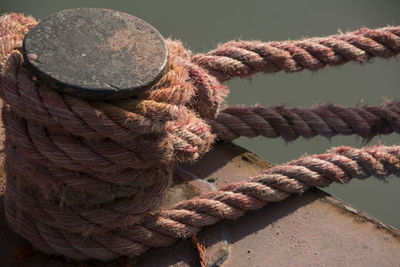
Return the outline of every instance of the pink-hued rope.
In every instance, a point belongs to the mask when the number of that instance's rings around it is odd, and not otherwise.
[[[232,41],[221,45],[216,49],[204,54],[195,55],[192,60],[196,63],[209,71],[216,77],[223,81],[228,80],[234,77],[247,77],[258,72],[271,73],[282,71],[289,73],[300,71],[306,69],[314,71],[318,70],[328,65],[333,66],[341,65],[350,61],[354,61],[362,63],[366,62],[375,57],[387,58],[392,57],[400,52],[400,27],[385,27],[387,28],[373,29],[363,28],[353,32],[322,37],[297,40],[265,42],[257,41]]]
[[[316,70],[326,65],[339,65],[351,60],[363,62],[374,56],[389,57],[400,52],[399,27],[371,30],[363,29],[353,33],[295,41],[265,43],[257,42],[229,42],[206,54],[193,56],[179,41],[167,40],[170,58],[167,71],[158,83],[137,98],[114,101],[89,101],[58,93],[34,77],[25,67],[21,52],[22,38],[36,23],[35,19],[16,14],[0,16],[0,95],[4,102],[2,115],[6,133],[6,160],[7,186],[5,194],[6,217],[13,229],[32,243],[34,247],[51,254],[60,254],[72,258],[109,260],[123,255],[131,257],[138,255],[152,247],[168,246],[180,238],[193,236],[204,226],[213,224],[223,219],[235,219],[249,210],[258,209],[270,202],[282,200],[292,193],[302,193],[312,186],[326,186],[332,182],[347,183],[352,177],[363,178],[373,175],[382,178],[390,174],[400,175],[400,146],[376,146],[359,149],[344,147],[332,149],[325,154],[305,157],[271,169],[245,182],[232,184],[218,190],[178,204],[167,210],[156,211],[170,185],[174,166],[178,162],[192,162],[209,151],[215,139],[230,140],[238,137],[262,135],[273,138],[280,136],[289,141],[301,136],[308,138],[318,134],[328,137],[338,134],[356,134],[366,139],[376,135],[399,131],[399,102],[391,102],[379,107],[364,106],[349,108],[332,105],[322,106],[309,109],[289,109],[282,107],[226,108],[220,111],[229,90],[220,82],[236,76],[245,77],[256,72],[297,71],[305,68]]]
[[[147,214],[141,223],[129,225],[125,228],[83,238],[80,230],[73,224],[75,220],[69,213],[60,213],[58,206],[39,199],[26,190],[22,190],[15,185],[19,175],[8,176],[7,187],[12,193],[6,195],[6,212],[7,218],[14,230],[32,242],[35,247],[48,253],[65,255],[72,258],[81,259],[94,258],[106,260],[123,255],[133,257],[142,253],[152,247],[162,247],[171,245],[180,238],[192,237],[205,226],[214,224],[224,219],[235,219],[245,214],[246,211],[259,209],[269,203],[281,201],[294,193],[302,193],[314,186],[324,187],[333,182],[342,183],[347,183],[353,178],[363,179],[373,175],[381,179],[385,178],[391,174],[400,176],[400,146],[373,146],[359,149],[348,147],[340,147],[331,149],[323,154],[307,156],[272,168],[265,171],[260,175],[243,182],[230,184],[215,191],[201,195],[193,199],[181,202],[168,209],[154,214]],[[96,225],[96,221],[87,217],[87,224]]]
[[[400,134],[400,102],[396,101],[386,103],[381,106],[367,106],[344,107],[334,104],[322,105],[311,108],[287,108],[283,106],[271,107],[229,107],[222,110],[216,119],[207,119],[218,139],[228,141],[235,139],[241,136],[250,137],[263,136],[269,138],[274,138],[281,137],[287,141],[293,141],[299,137],[310,138],[319,135],[330,138],[336,135],[348,135],[355,134],[367,140],[377,135],[385,135],[395,132]]]

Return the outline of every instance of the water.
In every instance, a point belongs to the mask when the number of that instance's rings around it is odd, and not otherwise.
[[[357,29],[363,26],[372,28],[390,25],[400,25],[400,2],[395,0],[391,1],[310,1],[241,1],[237,0],[223,1],[100,1],[75,0],[63,1],[38,0],[34,1],[3,0],[0,9],[1,13],[14,11],[32,14],[35,18],[40,19],[60,10],[77,7],[100,7],[120,10],[144,19],[155,27],[166,37],[179,38],[195,52],[203,52],[214,48],[217,43],[239,38],[248,40],[257,39],[265,41],[276,40],[295,39],[306,36],[318,36],[336,33],[338,29],[344,31]],[[236,79],[227,83],[232,90],[227,102],[231,105],[241,104],[250,105],[256,104],[267,105],[310,106],[314,104],[331,102],[343,105],[355,105],[362,101],[374,105],[382,103],[384,97],[392,99],[399,99],[400,72],[400,57],[387,60],[377,59],[371,64],[361,65],[353,63],[334,68],[326,68],[316,73],[305,71],[294,74],[255,75],[251,81]],[[362,210],[366,211],[400,230],[400,214],[397,207],[400,202],[400,179],[396,177],[389,177],[387,184],[372,178],[363,181],[353,180],[349,185],[332,185],[324,190]],[[235,142],[271,162],[280,163],[296,158],[304,154],[320,153],[332,146],[347,145],[361,147],[362,141],[353,136],[335,137],[330,140],[319,137],[308,140],[300,139],[287,144],[280,139],[253,138],[255,139],[240,138]],[[400,135],[393,134],[372,139],[370,144],[376,144],[378,140],[387,145],[400,143]]]

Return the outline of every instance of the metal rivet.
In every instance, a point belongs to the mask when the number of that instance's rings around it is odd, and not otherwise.
[[[91,100],[106,100],[119,99],[133,96],[151,87],[162,75],[167,66],[168,52],[165,41],[159,32],[153,27],[139,18],[117,11],[94,8],[82,8],[62,11],[43,20],[25,36],[23,47],[24,59],[29,70],[41,81],[47,84],[60,93],[72,95]]]

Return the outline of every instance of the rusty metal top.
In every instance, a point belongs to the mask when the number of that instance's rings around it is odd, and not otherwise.
[[[43,20],[26,35],[23,46],[24,59],[29,70],[40,80],[48,84],[59,92],[77,96],[87,99],[100,99],[104,100],[117,99],[133,96],[150,87],[161,77],[167,65],[168,52],[165,41],[159,32],[153,27],[144,21],[131,15],[117,11],[94,8],[81,8],[62,11]]]

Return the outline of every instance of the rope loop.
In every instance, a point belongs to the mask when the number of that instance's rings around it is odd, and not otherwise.
[[[400,53],[400,27],[389,27],[373,30],[364,28],[354,32],[325,37],[282,42],[230,41],[207,53],[194,55],[178,41],[168,39],[169,63],[164,76],[149,90],[129,99],[106,101],[90,101],[57,92],[31,74],[25,66],[21,51],[23,36],[37,24],[33,18],[17,14],[7,14],[0,17],[0,95],[3,100],[2,117],[6,132],[5,139],[7,184],[5,195],[5,210],[7,219],[13,229],[32,243],[36,248],[51,254],[60,254],[72,258],[110,260],[122,255],[133,257],[153,247],[169,246],[179,238],[194,236],[204,226],[214,224],[223,219],[236,219],[248,210],[258,209],[270,202],[281,201],[293,193],[301,193],[313,186],[326,186],[333,182],[346,183],[353,178],[365,178],[372,175],[384,180],[390,174],[400,175],[400,146],[375,146],[358,149],[347,147],[333,148],[324,154],[307,156],[270,169],[244,182],[227,185],[217,190],[177,204],[167,210],[157,211],[171,183],[174,166],[179,162],[193,162],[210,150],[216,139],[227,141],[243,136],[252,137],[260,135],[270,138],[281,137],[289,142],[301,136],[306,138],[321,135],[329,138],[338,134],[356,134],[367,140],[379,134],[400,133],[400,102],[389,102],[379,107],[363,106],[348,108],[332,104],[310,108],[260,107],[223,107],[229,90],[222,82],[235,77],[247,77],[258,72],[271,73],[281,71],[290,73],[307,69],[315,71],[327,66],[336,66],[351,61],[366,62],[375,57],[389,58]]]

